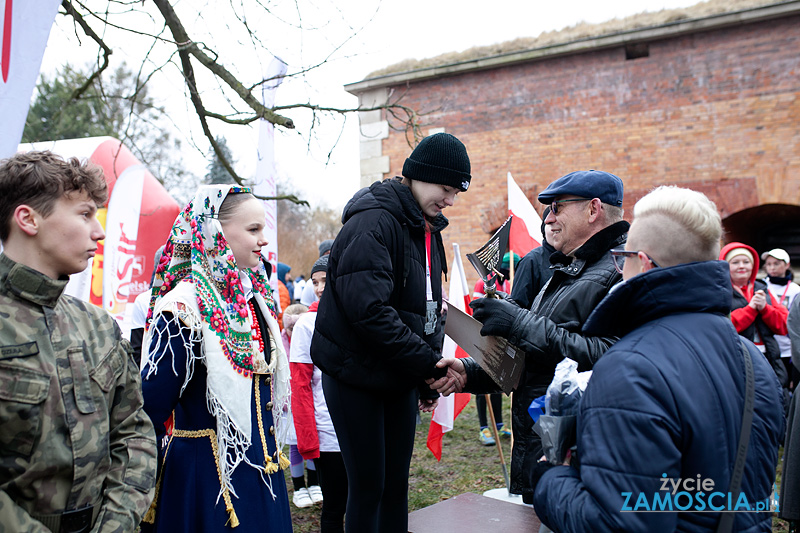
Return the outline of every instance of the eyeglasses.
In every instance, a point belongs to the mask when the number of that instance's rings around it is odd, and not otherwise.
[[[593,199],[583,198],[575,198],[577,199],[572,199],[556,200],[551,203],[551,211],[554,215],[558,215],[560,208],[560,204],[571,202],[583,202],[590,201]]]
[[[658,264],[648,255],[644,252],[638,251],[630,251],[620,248],[610,250],[614,266],[618,273],[622,273],[626,257],[630,257],[637,256],[640,252],[645,254],[654,267],[660,268]]]

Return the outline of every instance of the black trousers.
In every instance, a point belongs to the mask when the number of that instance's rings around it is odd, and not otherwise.
[[[346,509],[348,490],[348,483],[346,471],[341,452],[320,452],[320,458],[314,459],[323,496],[321,519],[321,533],[344,533],[344,518]]]
[[[489,423],[487,419],[487,409],[486,399],[484,394],[475,394],[476,407],[478,411],[479,424],[481,428],[488,427]],[[495,418],[497,424],[503,424],[502,409],[502,397],[501,393],[490,394],[491,405]]]
[[[414,441],[418,395],[416,390],[377,392],[356,388],[323,374],[323,388],[328,408],[338,437],[349,486],[346,510],[345,530],[350,533],[407,533],[408,511],[408,476]]]

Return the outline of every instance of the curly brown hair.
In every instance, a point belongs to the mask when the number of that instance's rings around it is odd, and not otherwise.
[[[101,167],[89,162],[82,162],[74,157],[67,160],[49,151],[32,151],[17,154],[0,162],[0,240],[6,240],[9,236],[13,214],[19,205],[28,205],[45,217],[51,214],[58,199],[75,192],[85,192],[99,207],[105,204],[108,198],[108,188]]]

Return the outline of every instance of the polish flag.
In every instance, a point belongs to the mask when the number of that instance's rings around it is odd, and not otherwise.
[[[532,249],[540,246],[543,239],[541,232],[542,220],[524,193],[514,180],[510,172],[507,176],[508,190],[508,213],[513,216],[511,224],[509,240],[509,251],[515,253],[521,258]]]
[[[427,446],[439,462],[441,459],[443,434],[453,429],[454,420],[468,403],[471,397],[470,393],[456,393],[446,397],[440,397],[439,402],[433,414],[427,439]],[[448,297],[448,306],[454,306],[463,311],[471,314],[471,308],[469,307],[470,297],[462,261],[460,255],[459,244],[453,243],[454,258]],[[444,358],[460,358],[468,356],[449,336],[445,336],[442,354]]]

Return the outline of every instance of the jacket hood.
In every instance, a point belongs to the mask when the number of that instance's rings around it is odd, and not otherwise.
[[[285,284],[286,282],[286,277],[287,273],[291,270],[291,267],[285,263],[279,262],[277,266],[277,276],[279,280]]]
[[[681,313],[717,313],[725,316],[729,313],[732,291],[728,264],[724,261],[706,261],[653,269],[635,276],[615,286],[590,315],[582,330],[589,335],[616,336],[620,337],[646,323],[665,316]]]
[[[753,268],[747,285],[752,285],[756,279],[760,266],[759,256],[755,250],[755,249],[748,245],[738,242],[732,242],[721,248],[719,259],[725,262],[725,256],[732,250],[736,248],[745,248],[753,255]]]
[[[345,223],[356,214],[371,209],[383,209],[387,211],[402,224],[406,224],[413,228],[424,229],[426,220],[429,222],[432,232],[442,231],[448,224],[448,220],[440,213],[434,219],[426,219],[419,205],[413,196],[409,187],[401,183],[401,177],[388,180],[380,181],[358,191],[345,206],[342,217],[342,223]]]

